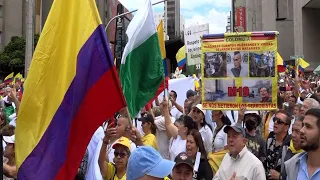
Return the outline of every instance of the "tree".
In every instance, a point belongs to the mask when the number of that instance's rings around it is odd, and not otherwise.
[[[21,74],[24,70],[25,50],[25,48],[26,42],[24,37],[13,36],[12,38],[11,36],[11,40],[9,43],[4,49],[4,51],[0,53],[0,71],[7,72],[21,72]],[[37,33],[34,37],[34,44],[35,48],[39,39],[39,35]]]

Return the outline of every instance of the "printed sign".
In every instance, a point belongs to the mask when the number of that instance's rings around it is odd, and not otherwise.
[[[184,32],[185,34],[184,36],[186,48],[187,58],[187,65],[189,66],[193,65],[197,65],[201,63],[201,36],[204,34],[208,34],[209,32],[209,24],[203,24],[205,25],[200,25],[189,27],[191,28],[186,28]]]
[[[268,110],[277,108],[277,67],[276,69],[277,40],[278,32],[272,31],[270,32],[255,32],[233,33],[206,35],[202,36],[202,65],[201,67],[203,80],[202,83],[202,101],[204,109],[230,110],[239,109],[242,107],[253,110]]]

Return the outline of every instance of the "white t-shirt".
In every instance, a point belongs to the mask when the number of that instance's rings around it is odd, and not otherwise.
[[[224,149],[224,148],[227,144],[227,134],[222,130],[226,127],[224,126],[220,129],[219,133],[218,131],[215,137],[213,146],[212,151],[212,152],[216,152],[221,150]]]
[[[112,147],[116,142],[116,141],[112,143],[113,144],[107,146],[107,150],[109,161],[110,162],[114,163],[114,151],[115,151]],[[135,142],[134,144],[131,140],[130,140],[131,149],[130,150],[132,153],[136,148]]]
[[[171,112],[172,117],[176,118],[174,119],[179,119],[179,118],[182,114],[174,105],[171,109],[170,114]]]
[[[169,157],[171,161],[174,161],[176,156],[180,153],[182,152],[186,152],[186,140],[184,140],[178,135],[176,139],[171,138],[170,140],[169,147]]]
[[[164,159],[168,159],[169,161],[169,140],[166,129],[165,124],[165,120],[163,116],[157,116],[159,117],[155,117],[155,125],[157,126],[156,137],[157,142],[158,150],[160,154]],[[176,122],[175,121],[175,118],[171,117],[172,123]]]
[[[206,125],[202,127],[199,131],[202,137],[204,144],[206,152],[212,152],[212,146],[213,134],[212,130],[207,126],[209,125]]]

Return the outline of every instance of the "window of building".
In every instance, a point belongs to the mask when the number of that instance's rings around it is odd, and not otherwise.
[[[277,21],[282,20],[286,20],[288,17],[288,7],[289,3],[288,5],[288,0],[276,0],[276,19]]]
[[[3,17],[3,7],[4,6],[0,5],[0,17]]]
[[[169,11],[174,11],[176,9],[173,7],[171,7],[166,9]]]
[[[2,44],[2,31],[0,31],[0,44]]]
[[[176,12],[174,11],[167,11],[167,13],[168,15],[173,14]]]

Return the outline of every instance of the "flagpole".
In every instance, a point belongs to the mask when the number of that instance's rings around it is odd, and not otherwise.
[[[134,13],[135,12],[139,10],[138,9],[128,12],[123,13],[113,17],[113,18],[110,19],[110,20],[107,24],[105,28],[105,30],[106,32],[108,28],[112,21],[116,19],[117,18],[124,16],[128,14]],[[168,1],[166,0],[162,0],[160,1],[152,4],[152,6]]]
[[[166,95],[166,88],[167,90],[166,85],[166,76],[165,74],[164,85],[164,96],[163,96],[165,99]]]

